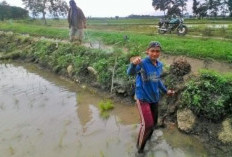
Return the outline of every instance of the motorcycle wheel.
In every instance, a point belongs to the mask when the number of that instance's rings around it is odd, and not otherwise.
[[[182,27],[177,28],[177,34],[180,35],[185,35],[187,32],[187,27],[183,25]]]

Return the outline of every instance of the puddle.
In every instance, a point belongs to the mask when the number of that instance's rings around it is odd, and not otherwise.
[[[98,103],[105,98],[96,93],[94,94],[86,89],[83,89],[77,86],[72,82],[68,81],[46,71],[38,68],[31,64],[8,63],[0,65],[0,128],[0,156],[11,157],[39,157],[43,156],[50,157],[62,157],[66,156],[71,157],[100,157],[104,156],[109,157],[134,157],[136,152],[136,143],[139,126],[139,117],[136,106],[121,104],[115,104],[115,109],[110,114],[109,119],[102,119],[99,115]],[[166,129],[164,130],[157,130],[150,141],[145,148],[146,152],[145,156],[186,157],[207,156],[207,153],[202,144],[196,139],[190,136],[184,135],[176,130],[173,131]]]

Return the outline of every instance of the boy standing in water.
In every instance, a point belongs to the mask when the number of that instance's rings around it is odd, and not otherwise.
[[[77,36],[77,39],[80,43],[81,45],[84,35],[84,28],[86,28],[86,19],[83,12],[82,11],[76,4],[74,0],[70,0],[69,5],[70,3],[70,8],[68,12],[68,20],[70,31],[70,40],[71,42],[75,40]]]
[[[158,118],[158,104],[160,97],[160,90],[169,95],[173,95],[174,91],[167,89],[162,82],[160,78],[162,71],[163,65],[158,59],[160,55],[161,51],[161,46],[159,42],[151,42],[148,47],[146,53],[147,51],[147,57],[142,60],[141,57],[138,57],[132,61],[127,71],[128,75],[136,75],[136,91],[135,91],[137,99],[137,104],[141,120],[141,124],[137,142],[138,153],[143,153],[146,142],[151,136],[153,132],[154,128],[157,124]]]

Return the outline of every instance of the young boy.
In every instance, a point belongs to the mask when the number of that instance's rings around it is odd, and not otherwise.
[[[136,91],[135,91],[137,99],[137,104],[141,120],[141,124],[137,142],[138,153],[142,153],[145,146],[146,142],[151,136],[153,132],[154,128],[157,124],[158,118],[158,104],[160,97],[160,90],[169,95],[175,94],[173,90],[168,90],[164,85],[160,79],[161,74],[163,65],[158,59],[160,55],[161,51],[161,46],[159,42],[151,42],[148,47],[146,52],[148,56],[143,60],[139,57],[135,58],[130,65],[127,71],[128,75],[136,75]]]

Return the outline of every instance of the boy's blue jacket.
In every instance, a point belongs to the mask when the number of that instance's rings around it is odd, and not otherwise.
[[[149,57],[144,58],[142,61],[139,65],[135,65],[131,63],[128,68],[127,73],[129,75],[133,75],[137,74],[136,79],[136,91],[135,91],[137,99],[145,101],[151,103],[156,103],[159,101],[160,97],[160,90],[161,90],[165,93],[167,93],[167,89],[166,88],[160,79],[160,74],[161,76],[163,64],[159,61],[157,59],[157,65],[155,66],[152,62]]]

